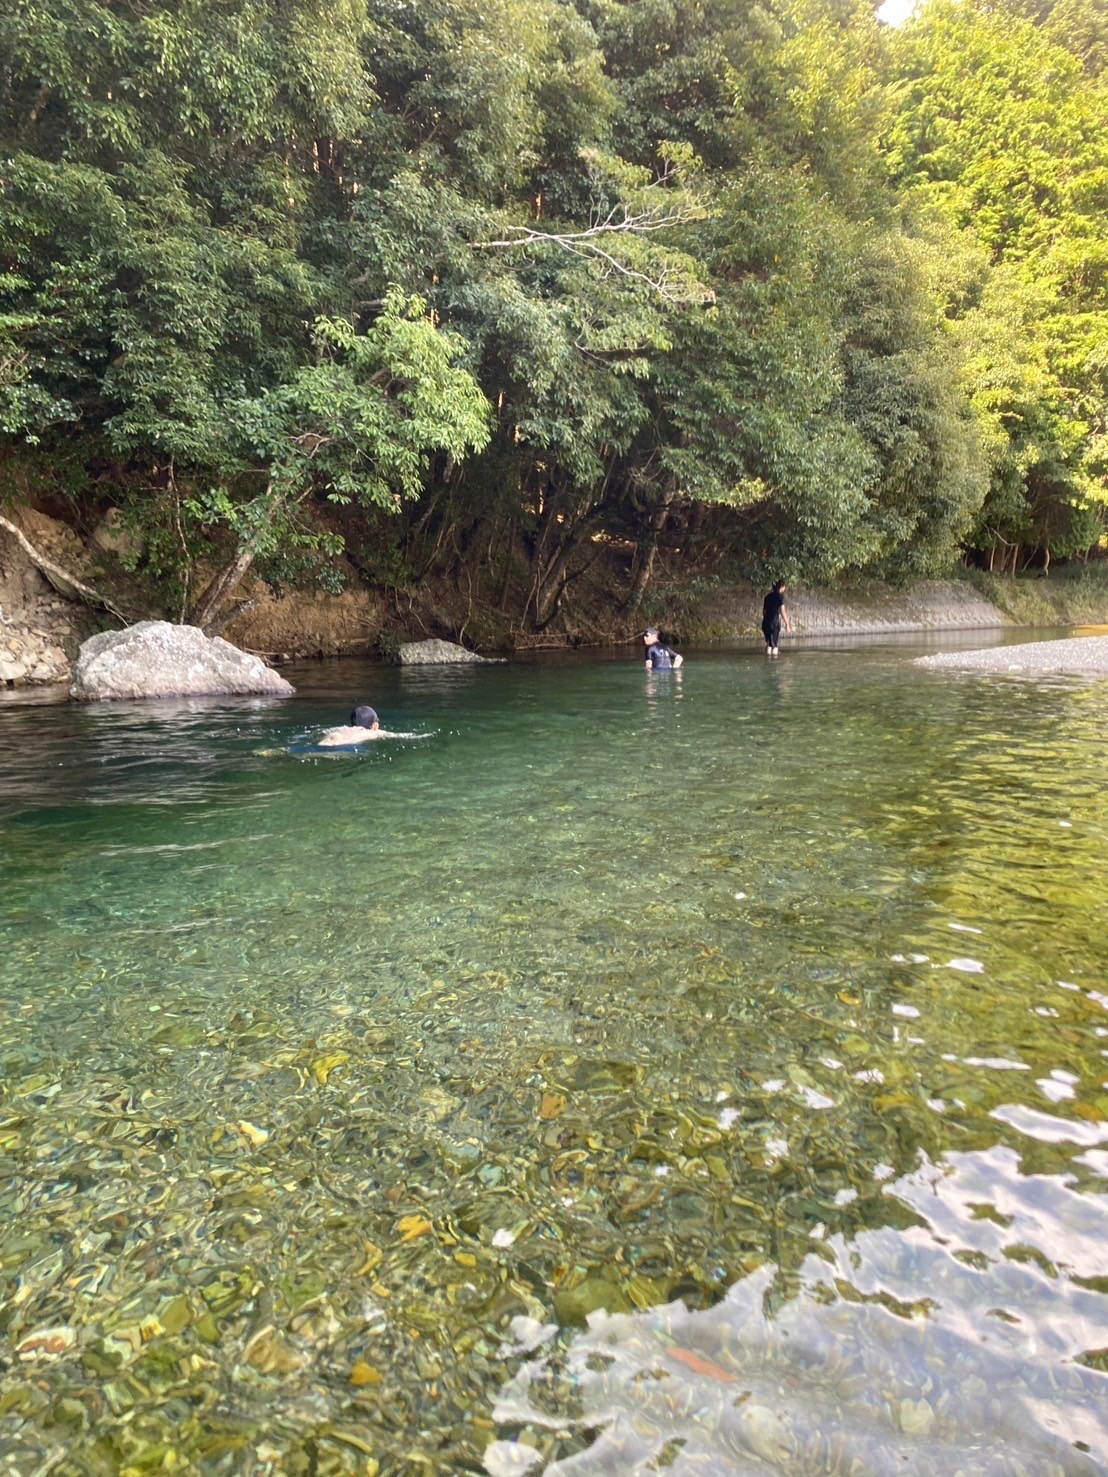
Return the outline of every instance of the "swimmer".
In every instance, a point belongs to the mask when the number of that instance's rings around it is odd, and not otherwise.
[[[318,740],[317,747],[323,748],[356,745],[372,739],[391,736],[380,728],[379,718],[375,710],[369,706],[357,706],[350,715],[349,725],[334,728],[326,731]]]
[[[430,739],[430,734],[402,734],[388,728],[381,728],[381,721],[371,707],[356,707],[350,715],[350,722],[344,728],[329,728],[315,743],[290,749],[290,753],[316,753],[320,749],[351,749],[360,743],[365,743],[366,739]]]
[[[349,724],[325,731],[316,742],[296,742],[283,749],[258,749],[253,752],[259,757],[268,758],[286,754],[298,757],[318,757],[329,752],[333,758],[343,758],[345,752],[355,748],[369,740],[416,740],[432,737],[432,732],[401,732],[382,729],[376,711],[365,704],[354,709],[350,716]]]

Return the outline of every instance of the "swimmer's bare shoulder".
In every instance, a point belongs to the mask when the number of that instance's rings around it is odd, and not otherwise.
[[[386,736],[382,730],[353,726],[344,726],[327,730],[318,740],[317,747],[332,747],[353,745]]]
[[[318,739],[317,747],[333,747],[354,745],[373,740],[406,740],[429,737],[431,734],[383,730],[379,728],[370,730],[354,726],[348,726],[328,730]]]

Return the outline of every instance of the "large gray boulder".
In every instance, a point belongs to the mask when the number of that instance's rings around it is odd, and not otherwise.
[[[76,701],[89,702],[117,699],[141,699],[177,696],[262,694],[286,697],[294,692],[292,685],[257,657],[244,652],[219,637],[209,638],[198,627],[146,620],[125,629],[97,634],[83,642],[73,670],[69,695]]]
[[[460,663],[483,663],[503,661],[503,658],[489,658],[470,651],[458,644],[436,639],[400,644],[398,651],[398,660],[403,665],[412,665]]]

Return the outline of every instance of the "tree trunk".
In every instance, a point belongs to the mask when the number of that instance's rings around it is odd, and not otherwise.
[[[590,560],[576,572],[570,574],[568,567],[573,554],[594,528],[598,520],[597,510],[593,508],[578,518],[572,527],[564,532],[556,553],[548,566],[536,573],[529,600],[533,613],[535,629],[543,629],[553,617],[566,587],[571,580],[577,578],[594,561]]]
[[[258,605],[261,600],[261,596],[255,595],[234,604],[229,611],[210,622],[205,632],[209,637],[220,635],[233,621]]]
[[[675,496],[676,489],[671,486],[665,492],[659,505],[651,516],[649,540],[645,548],[640,544],[636,550],[630,590],[625,605],[627,610],[633,612],[639,607],[652,575],[656,559],[660,533],[665,523],[669,508]]]
[[[577,541],[571,537],[562,545],[548,569],[536,582],[533,591],[533,605],[535,628],[541,630],[553,618],[566,582],[564,578],[569,559]]]
[[[19,130],[18,137],[21,142],[25,142],[37,125],[47,104],[54,90],[52,86],[44,83],[39,89],[31,109]]]
[[[544,597],[544,613],[541,619],[536,615],[534,630],[539,631],[545,629],[560,611],[565,593],[571,583],[582,576],[596,561],[598,554],[594,553],[576,571],[568,568],[569,556],[572,551],[572,546],[564,552],[564,559],[559,555],[560,565],[557,587],[551,595],[549,582]]]
[[[285,501],[270,483],[263,494],[251,507],[257,509],[257,517],[252,520],[252,530],[238,542],[236,554],[229,564],[216,574],[197,600],[185,622],[198,627],[209,635],[220,609],[232,596],[251,567],[260,548],[264,543],[269,530],[267,526]],[[300,502],[306,493],[293,501]]]
[[[551,533],[554,527],[560,502],[558,490],[551,486],[543,500],[543,510],[540,516],[542,520],[538,537],[534,544],[531,555],[531,565],[537,582],[541,579],[544,553]]]
[[[187,623],[198,627],[207,634],[212,634],[211,628],[217,624],[215,619],[220,608],[238,587],[255,559],[255,549],[250,545],[244,545],[239,548],[234,560],[215,576],[201,595],[189,615]]]
[[[502,613],[506,612],[513,571],[513,556],[515,532],[515,515],[513,514],[508,518],[504,541],[503,573],[497,607]]]

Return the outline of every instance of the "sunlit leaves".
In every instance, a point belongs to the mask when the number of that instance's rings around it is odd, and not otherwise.
[[[229,437],[242,448],[244,462],[253,457],[267,470],[271,488],[294,500],[318,487],[337,499],[389,506],[399,498],[416,496],[424,483],[427,453],[441,449],[457,459],[488,444],[488,404],[472,377],[454,363],[464,345],[457,336],[436,329],[421,301],[393,293],[378,321],[361,336],[342,320],[320,319],[315,328],[319,361],[301,369],[291,380],[257,397],[232,403],[228,409]]]
[[[334,507],[391,509],[428,491],[433,469],[486,453],[448,498],[473,525],[493,518],[530,532],[535,508],[562,499],[550,539],[580,532],[577,516],[638,541],[662,508],[716,505],[732,566],[828,576],[851,566],[917,572],[949,558],[992,473],[988,519],[1074,547],[1083,524],[1043,511],[1089,507],[1104,479],[1107,172],[1091,48],[1057,46],[1064,10],[1089,30],[1101,0],[1020,1],[1032,17],[940,0],[898,37],[850,0],[576,0],[435,0],[416,8],[397,0],[226,0],[133,6],[121,0],[12,0],[0,16],[0,296],[0,426],[46,469],[102,458],[162,550],[166,506],[186,510],[181,549],[226,530],[258,547],[288,538],[338,548]],[[890,178],[912,207],[899,219]]]
[[[951,305],[954,338],[965,345],[963,377],[991,456],[992,484],[976,537],[985,547],[1029,544],[1057,554],[1073,554],[1097,539],[1096,504],[1106,498],[1098,447],[1108,411],[1108,386],[1096,351],[1108,330],[1108,238],[1105,229],[1108,171],[1102,93],[1084,71],[1081,57],[1060,44],[1057,27],[1039,27],[1011,10],[939,3],[924,9],[896,43],[895,118],[887,134],[888,160],[898,183],[911,189],[917,207],[929,210],[981,244],[990,257],[971,296]]]

